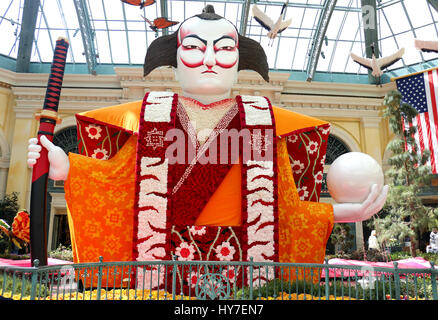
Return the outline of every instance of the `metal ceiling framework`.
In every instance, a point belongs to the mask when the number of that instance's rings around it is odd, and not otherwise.
[[[363,28],[365,44],[365,53],[367,58],[372,58],[372,45],[374,45],[374,53],[377,58],[380,56],[379,43],[378,31],[377,24],[377,5],[376,0],[361,0],[362,12]],[[370,69],[368,72],[368,76],[371,83],[374,83],[378,80],[372,75]]]
[[[168,5],[167,0],[160,0],[160,8],[161,16],[164,17],[168,17]],[[166,29],[162,29],[162,34],[164,35],[168,35],[168,32],[167,27]]]
[[[40,2],[39,0],[25,0],[24,4],[21,27],[20,36],[17,59],[16,66],[16,72],[25,73],[29,72],[30,60],[34,39],[37,16],[39,8]]]
[[[245,36],[246,34],[246,30],[248,22],[250,7],[251,0],[245,0],[244,4],[242,6],[241,21],[240,25],[239,32],[242,36]]]
[[[436,11],[438,12],[438,0],[427,0],[427,1],[435,10]]]
[[[279,35],[278,44],[275,53],[275,60],[273,68],[278,68],[277,61],[280,39],[306,39],[307,52],[302,71],[306,74],[307,81],[312,81],[314,77],[322,51],[323,42],[327,45],[327,29],[334,11],[345,11],[344,18],[338,31],[338,37],[332,36],[334,43],[334,49],[331,54],[328,72],[332,73],[331,67],[338,42],[347,41],[351,42],[350,51],[354,44],[360,43],[366,57],[371,58],[371,44],[374,43],[376,56],[380,56],[380,51],[382,39],[380,35],[380,25],[377,20],[381,15],[385,20],[397,47],[400,47],[396,39],[402,32],[394,33],[383,9],[399,3],[403,9],[410,27],[410,31],[415,37],[418,26],[414,28],[403,0],[392,0],[384,2],[373,0],[360,0],[360,5],[351,6],[337,5],[338,0],[321,0],[320,4],[305,2],[287,2],[288,8],[302,8],[299,10],[318,10],[312,29],[303,27],[303,36],[300,35],[304,19],[304,13],[299,28],[291,27],[298,31],[298,35]],[[45,0],[30,0],[20,0],[24,2],[20,33],[16,67],[17,72],[29,72],[30,59],[33,45],[35,44],[35,51],[42,63],[37,41],[39,30],[47,30],[51,42],[57,39],[52,39],[48,21],[43,9]],[[97,42],[95,38],[94,20],[89,11],[91,7],[87,0],[73,0],[76,11],[84,49],[84,53],[89,73],[96,74],[96,68],[98,64]],[[282,6],[284,2],[280,1],[252,0],[230,0],[225,3],[238,5],[240,12],[235,23],[239,26],[239,30],[242,35],[248,35],[247,29],[255,24],[249,21],[251,3],[255,2],[259,5],[271,6]],[[350,12],[356,12],[360,21],[353,40],[343,40],[339,38],[345,23],[346,14]],[[125,4],[123,4],[122,9],[124,24],[120,29],[125,32],[127,45],[129,64],[132,64],[130,52],[128,21],[132,22],[125,12]],[[438,0],[426,0],[432,19],[432,23],[438,35],[438,29],[431,8],[438,12]],[[111,50],[111,37],[105,10],[105,1],[101,0],[104,14],[110,53],[110,63],[115,64]],[[159,7],[161,16],[170,17],[171,13],[168,7],[168,0],[160,0]],[[64,23],[65,33],[69,41],[69,32],[60,0],[56,0],[59,8],[59,13]],[[294,62],[297,51],[298,42],[294,42],[297,44],[291,52],[292,61],[291,70],[293,70]],[[47,28],[36,26],[39,9],[41,13],[40,23],[44,22]],[[13,21],[4,16],[14,0],[11,0],[5,13],[0,19],[0,24],[4,19],[13,23]],[[420,52],[421,60],[418,64],[428,65]],[[209,3],[224,3],[222,0],[210,0]],[[73,63],[75,63],[75,57],[71,51],[70,56]],[[373,83],[375,79],[369,74],[369,82]],[[162,34],[168,34],[169,30],[163,29]],[[199,0],[191,0],[192,3],[200,2],[207,3]],[[251,37],[257,36],[249,29]],[[406,68],[406,62],[402,58],[402,63]],[[261,30],[260,39],[265,34]],[[348,59],[344,69],[346,73]],[[432,61],[428,66],[435,66]],[[145,22],[145,30],[149,29]],[[374,23],[374,27],[370,27],[370,23]],[[359,34],[360,40],[355,40]],[[380,16],[378,11],[382,11]]]
[[[317,64],[321,53],[321,49],[330,19],[337,2],[337,0],[325,0],[323,9],[320,15],[317,27],[312,44],[310,51],[308,63],[306,68],[307,76],[307,81],[312,81],[315,73]]]
[[[93,30],[91,27],[87,4],[86,4],[85,0],[73,0],[75,7],[77,15],[83,42],[84,50],[89,72],[94,75],[96,74],[97,58],[94,42],[94,37],[95,35]]]

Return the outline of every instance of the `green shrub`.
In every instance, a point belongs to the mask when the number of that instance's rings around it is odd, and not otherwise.
[[[340,279],[330,279],[328,290],[328,295],[338,297],[348,297],[356,299],[371,300],[384,300],[396,298],[396,287],[393,277],[389,278],[385,278],[385,282],[381,277],[375,283],[374,289],[367,288],[363,289],[359,283],[355,283],[357,279],[353,277],[349,279],[345,277],[342,282]],[[282,291],[289,294],[310,294],[317,299],[326,295],[326,286],[324,280],[320,283],[311,283],[307,281],[296,281],[290,282],[280,279],[276,279],[266,283],[260,287],[253,287],[253,293],[252,298],[263,297],[278,297]],[[433,294],[430,276],[423,277],[409,276],[400,280],[400,296],[412,299],[418,298],[421,299],[433,299]],[[237,299],[249,299],[250,295],[250,290],[248,286],[236,291],[234,297]]]
[[[51,258],[67,261],[73,261],[73,255],[71,247],[68,247],[64,246],[61,244],[58,248],[54,250],[49,252],[48,255]]]
[[[0,295],[5,295],[5,293],[19,294],[23,297],[31,295],[31,291],[32,283],[30,279],[24,279],[19,275],[14,276],[10,274],[0,273]],[[43,284],[37,283],[36,286],[36,297],[47,297],[49,293],[49,290],[47,286]]]

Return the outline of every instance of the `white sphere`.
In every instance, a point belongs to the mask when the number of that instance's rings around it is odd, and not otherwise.
[[[364,201],[370,193],[371,187],[373,184],[377,184],[380,191],[382,189],[384,182],[384,177],[382,169],[375,159],[368,155],[360,152],[350,152],[342,155],[335,159],[335,160],[330,167],[327,174],[327,188],[332,198],[339,203],[360,203]]]

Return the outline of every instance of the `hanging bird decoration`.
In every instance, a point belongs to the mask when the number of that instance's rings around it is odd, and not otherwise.
[[[383,70],[392,65],[401,59],[406,49],[402,48],[392,55],[380,58],[376,58],[375,53],[375,49],[374,44],[371,44],[372,58],[370,59],[358,56],[353,53],[350,53],[351,58],[357,63],[366,68],[372,71],[372,75],[378,79],[378,84],[381,84],[381,77],[384,73]]]
[[[438,41],[427,41],[415,39],[415,47],[417,50],[421,50],[423,52],[431,52],[438,53]]]
[[[291,23],[293,19],[284,20],[287,6],[287,3],[284,3],[282,7],[280,15],[275,23],[273,20],[262,11],[254,4],[252,8],[252,14],[255,20],[264,28],[269,31],[267,35],[270,40],[269,44],[272,46],[273,42],[277,35],[286,29]]]
[[[152,22],[148,19],[142,15],[142,18],[148,23],[150,28],[156,33],[156,37],[158,34],[158,30],[160,29],[164,29],[170,27],[179,23],[180,22],[175,21],[171,21],[164,17],[159,17],[153,20]]]
[[[141,10],[142,9],[147,6],[149,6],[156,3],[156,0],[148,0],[144,1],[138,0],[120,0],[124,3],[136,6],[139,6]]]

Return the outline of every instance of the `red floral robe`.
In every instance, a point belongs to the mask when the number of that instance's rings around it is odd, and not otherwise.
[[[96,261],[100,255],[107,261],[133,261],[136,257],[138,211],[136,215],[136,173],[140,114],[142,103],[138,101],[122,105],[99,109],[77,115],[80,155],[70,153],[71,168],[65,186],[66,196],[69,212],[69,219],[75,262],[85,262]],[[318,203],[322,177],[323,163],[329,128],[328,123],[282,109],[272,107],[277,137],[276,157],[278,228],[275,237],[278,248],[276,261],[291,262],[321,263],[324,259],[326,243],[333,227],[333,211],[330,204]],[[207,260],[222,260],[247,258],[244,253],[247,249],[240,247],[233,240],[233,227],[236,231],[242,224],[242,163],[232,165],[214,187],[207,202],[202,204],[195,222],[177,230],[168,230],[170,250],[181,259]],[[183,280],[189,283],[191,278],[188,274]],[[197,199],[193,197],[185,203]],[[185,202],[180,200],[180,207]]]

